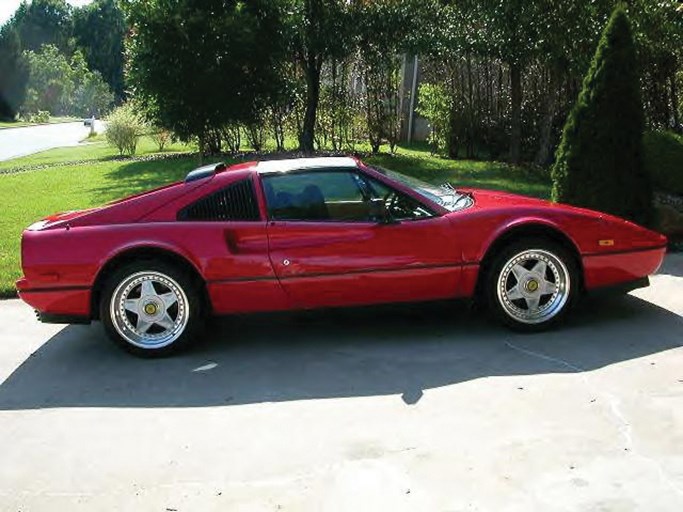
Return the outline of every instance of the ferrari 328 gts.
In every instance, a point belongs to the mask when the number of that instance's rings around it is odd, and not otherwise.
[[[627,221],[602,213],[501,192],[432,185],[346,156],[241,163],[230,167],[219,164],[192,170],[185,180],[95,209],[57,214],[30,226],[22,235],[22,277],[17,283],[18,292],[44,322],[79,323],[100,320],[111,339],[137,355],[164,355],[186,346],[198,335],[208,315],[477,297],[501,322],[521,331],[538,331],[561,321],[581,294],[606,287],[625,291],[648,285],[648,276],[659,268],[666,250],[666,237]]]

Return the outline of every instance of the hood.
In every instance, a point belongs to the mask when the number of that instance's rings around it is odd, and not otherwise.
[[[557,212],[560,211],[568,213],[578,214],[584,217],[591,217],[597,219],[604,219],[608,218],[619,219],[608,214],[592,210],[559,203],[555,203],[548,200],[536,198],[500,191],[481,189],[461,189],[464,191],[472,193],[474,197],[476,206],[483,209],[516,208],[524,209],[529,208],[535,208],[550,209]]]
[[[600,251],[636,250],[641,248],[660,247],[668,243],[665,236],[625,219],[606,213],[530,197],[504,192],[476,189],[467,189],[474,197],[476,207],[481,213],[489,212],[494,215],[500,214],[511,219],[533,219],[540,222],[549,222],[561,226],[564,231],[572,233],[575,240],[581,239],[580,247],[594,247],[597,239],[614,240],[614,246],[600,247]]]

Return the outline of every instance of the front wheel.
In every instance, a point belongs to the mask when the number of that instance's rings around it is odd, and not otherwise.
[[[151,357],[165,355],[174,352],[187,345],[196,334],[202,323],[201,295],[197,285],[191,277],[175,266],[160,262],[142,261],[127,265],[116,271],[107,281],[104,288],[100,305],[100,316],[108,336],[120,346],[136,355]]]
[[[486,293],[489,309],[503,323],[516,330],[531,332],[543,330],[558,322],[566,315],[579,291],[578,269],[574,259],[570,253],[560,245],[541,239],[527,239],[508,245],[494,260],[486,278]]]

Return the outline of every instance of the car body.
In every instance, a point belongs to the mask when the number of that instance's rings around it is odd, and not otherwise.
[[[193,317],[240,313],[465,298],[487,294],[505,323],[528,331],[554,324],[580,293],[612,287],[627,290],[646,285],[663,260],[667,238],[628,221],[602,213],[503,192],[431,186],[344,156],[241,163],[230,167],[212,165],[192,171],[185,180],[90,210],[57,214],[32,225],[22,234],[22,278],[16,283],[21,298],[37,310],[40,320],[51,322],[87,322],[112,315],[108,324],[113,337],[123,338],[139,324],[150,330],[149,323],[173,300],[174,315],[190,314],[191,302],[199,303]],[[145,343],[143,337],[127,344],[136,352],[166,352],[174,342]],[[187,325],[172,325],[175,316],[169,312],[162,323],[177,331]],[[154,272],[151,285],[142,285],[147,270]],[[129,284],[121,288],[128,275],[143,279]]]

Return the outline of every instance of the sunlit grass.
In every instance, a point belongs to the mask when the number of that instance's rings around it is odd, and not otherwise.
[[[12,169],[46,165],[54,165],[89,160],[103,160],[119,158],[119,153],[117,149],[106,142],[102,135],[98,135],[93,139],[86,139],[77,146],[51,149],[31,155],[0,162],[0,172]],[[149,136],[140,137],[137,148],[136,156],[144,156],[159,153],[157,146]],[[163,153],[196,151],[196,146],[178,142],[167,145],[164,149]]]

